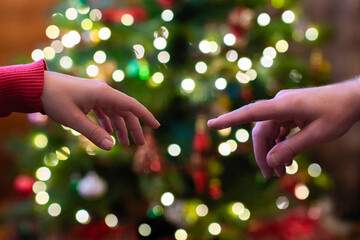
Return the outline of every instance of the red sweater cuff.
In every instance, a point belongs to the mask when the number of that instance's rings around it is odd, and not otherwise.
[[[46,62],[43,60],[39,60],[39,61],[29,64],[0,67],[0,117],[4,117],[9,115],[13,112],[29,113],[42,111],[41,100],[40,98],[42,93],[44,80],[44,70],[47,70]]]

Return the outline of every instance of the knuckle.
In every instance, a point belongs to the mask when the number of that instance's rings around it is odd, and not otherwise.
[[[93,141],[96,141],[97,139],[101,139],[102,133],[102,129],[97,127],[95,128],[94,128],[89,131],[88,138]]]

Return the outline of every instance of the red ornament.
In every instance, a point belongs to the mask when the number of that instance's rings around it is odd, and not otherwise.
[[[231,11],[228,17],[228,23],[230,27],[231,31],[237,38],[242,38],[242,37],[247,31],[250,28],[253,17],[253,13],[252,10],[240,7],[237,7]]]
[[[133,17],[135,21],[142,22],[148,19],[148,15],[145,9],[141,7],[137,7],[122,9],[117,8],[113,7],[109,7],[102,10],[102,19],[104,22],[117,23],[122,23],[122,18],[125,14],[129,14]]]
[[[157,0],[158,5],[163,9],[167,9],[172,8],[175,2],[175,0]]]
[[[22,196],[26,196],[32,193],[32,188],[35,181],[33,178],[27,175],[20,175],[16,177],[13,184],[14,189],[16,193]]]

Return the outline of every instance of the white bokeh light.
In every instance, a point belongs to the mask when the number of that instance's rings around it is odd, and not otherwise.
[[[250,69],[251,69],[252,65],[252,61],[248,58],[247,57],[244,57],[240,58],[238,62],[238,66],[241,70],[246,71]]]
[[[112,77],[115,82],[120,82],[124,80],[125,76],[125,75],[124,71],[123,71],[119,69],[118,69],[114,71],[112,75]]]
[[[182,89],[189,93],[193,92],[195,88],[195,83],[193,79],[187,78],[188,79],[184,79],[181,84]]]
[[[222,143],[221,143],[218,148],[219,153],[223,156],[227,156],[230,155],[231,151],[232,153],[231,148],[231,146],[226,142]]]
[[[217,79],[216,79],[215,83],[215,87],[219,90],[224,90],[227,86],[227,82],[225,78],[219,78]]]
[[[294,22],[295,20],[295,16],[294,12],[290,11],[292,10],[288,10],[286,11],[282,14],[282,18],[283,22],[289,24]]]
[[[105,52],[101,50],[97,50],[99,51],[96,51],[93,57],[94,61],[99,64],[101,64],[105,62],[107,57]]]
[[[171,156],[175,157],[180,155],[181,151],[181,149],[179,145],[177,144],[170,144],[168,147],[168,152]]]
[[[166,192],[162,195],[161,199],[161,203],[165,206],[169,206],[173,204],[174,200],[174,196],[173,194],[169,192]]]
[[[257,23],[261,26],[266,26],[270,23],[271,19],[269,15],[270,14],[265,13],[261,13],[258,17],[257,19]]]
[[[195,66],[196,73],[197,72],[201,74],[204,74],[207,70],[207,64],[205,62],[199,61],[201,62],[197,62]]]
[[[223,39],[224,44],[228,46],[233,46],[236,42],[236,38],[234,34],[230,33],[229,33],[225,35]]]
[[[242,143],[244,143],[248,141],[250,136],[248,131],[244,129],[239,129],[237,130],[235,135],[237,140]]]
[[[168,9],[167,9],[163,11],[161,15],[161,17],[165,22],[169,22],[174,18],[174,14],[172,10]]]

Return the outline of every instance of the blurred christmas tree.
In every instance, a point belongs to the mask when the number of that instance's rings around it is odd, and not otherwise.
[[[272,97],[281,89],[325,84],[330,70],[317,46],[322,43],[321,30],[300,17],[302,13],[298,2],[293,0],[237,0],[195,0],[191,1],[169,0],[130,0],[124,1],[70,0],[61,2],[52,16],[52,24],[45,30],[52,44],[33,51],[32,60],[46,58],[49,69],[87,78],[100,78],[112,86],[139,100],[156,115],[162,125],[156,132],[145,129],[147,145],[124,147],[117,144],[111,152],[102,151],[76,132],[59,126],[40,114],[28,115],[34,131],[24,139],[16,139],[11,145],[12,149],[22,149],[18,152],[19,174],[14,183],[14,190],[19,195],[12,208],[8,209],[7,221],[11,220],[18,229],[18,236],[32,238],[55,236],[72,239],[198,239],[310,239],[315,236],[331,239],[319,221],[321,213],[316,201],[330,182],[318,164],[308,164],[305,155],[299,156],[287,170],[289,174],[281,179],[264,180],[254,160],[250,137],[251,126],[247,125],[216,132],[207,130],[207,119],[235,109],[254,100]]]

